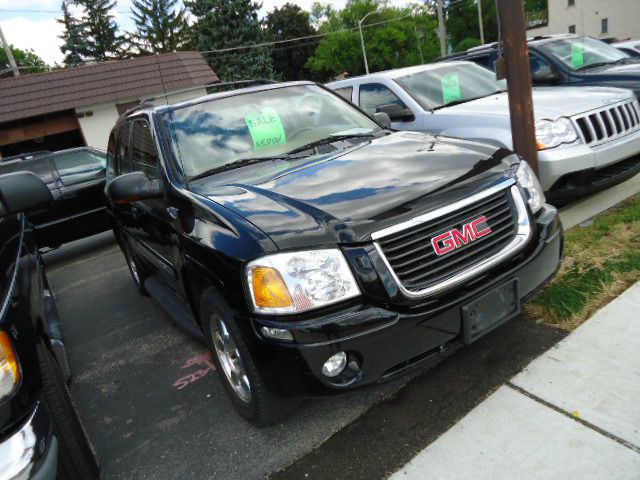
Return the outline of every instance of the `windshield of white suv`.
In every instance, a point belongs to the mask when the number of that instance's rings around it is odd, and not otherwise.
[[[570,37],[542,44],[539,47],[546,52],[554,56],[561,61],[572,70],[580,70],[602,65],[612,64],[630,58],[627,54],[601,41],[587,37]]]
[[[496,80],[494,73],[487,69],[472,63],[444,63],[435,67],[398,77],[394,80],[399,84],[425,109],[430,110],[468,101],[487,96],[494,93],[506,90],[506,82]]]
[[[380,127],[368,117],[339,97],[315,85],[296,85],[235,95],[178,108],[163,115],[165,124],[172,138],[174,151],[180,162],[184,173],[191,178],[257,161],[286,156],[292,152],[300,152],[317,143],[333,137],[355,137],[369,135],[381,131]]]

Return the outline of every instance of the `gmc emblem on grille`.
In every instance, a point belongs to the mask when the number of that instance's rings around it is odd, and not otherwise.
[[[461,229],[453,229],[432,238],[431,243],[437,255],[444,255],[452,251],[491,233],[492,229],[488,225],[483,228],[479,226],[487,222],[486,216],[482,216],[466,224],[462,225]]]

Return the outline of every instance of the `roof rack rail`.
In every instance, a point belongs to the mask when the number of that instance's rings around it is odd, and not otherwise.
[[[256,79],[241,80],[226,82],[219,82],[192,87],[170,92],[172,95],[184,93],[196,90],[214,88],[226,87],[230,86],[270,84],[277,84],[278,82],[273,80],[262,78]],[[162,96],[150,97],[145,99],[142,104],[166,97],[166,94]]]
[[[148,98],[140,103],[128,109],[119,116],[123,117],[143,108],[151,108],[155,106],[151,103],[150,102]]]

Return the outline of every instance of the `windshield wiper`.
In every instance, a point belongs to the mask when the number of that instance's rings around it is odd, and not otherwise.
[[[576,71],[579,71],[591,68],[602,66],[610,65],[617,62],[596,62],[596,63],[585,65],[576,69]]]
[[[315,148],[319,146],[336,142],[341,140],[345,140],[353,138],[368,138],[375,137],[375,133],[359,133],[355,134],[349,134],[335,135],[318,140],[302,146],[292,150],[287,153],[292,154],[301,152]]]
[[[245,166],[269,161],[282,160],[286,160],[294,158],[300,158],[287,154],[283,154],[281,155],[269,156],[265,157],[247,158],[239,159],[221,166],[206,170],[203,172],[189,178],[189,182],[204,178],[215,174]]]
[[[453,106],[473,101],[497,93],[501,93],[501,91],[497,91],[489,94],[470,98],[468,99],[462,99],[454,101],[438,106],[432,108],[432,110],[436,110]]]

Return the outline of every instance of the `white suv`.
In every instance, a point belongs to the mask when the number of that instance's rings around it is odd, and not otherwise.
[[[625,89],[597,87],[537,87],[532,90],[539,155],[539,176],[542,185],[550,200],[565,201],[616,184],[640,172],[640,106],[633,92]],[[496,80],[494,73],[471,62],[460,61],[417,66],[377,73],[329,83],[329,87],[371,114],[383,112],[388,114],[395,129],[416,130],[452,136],[483,140],[512,149],[512,141],[506,82]]]

